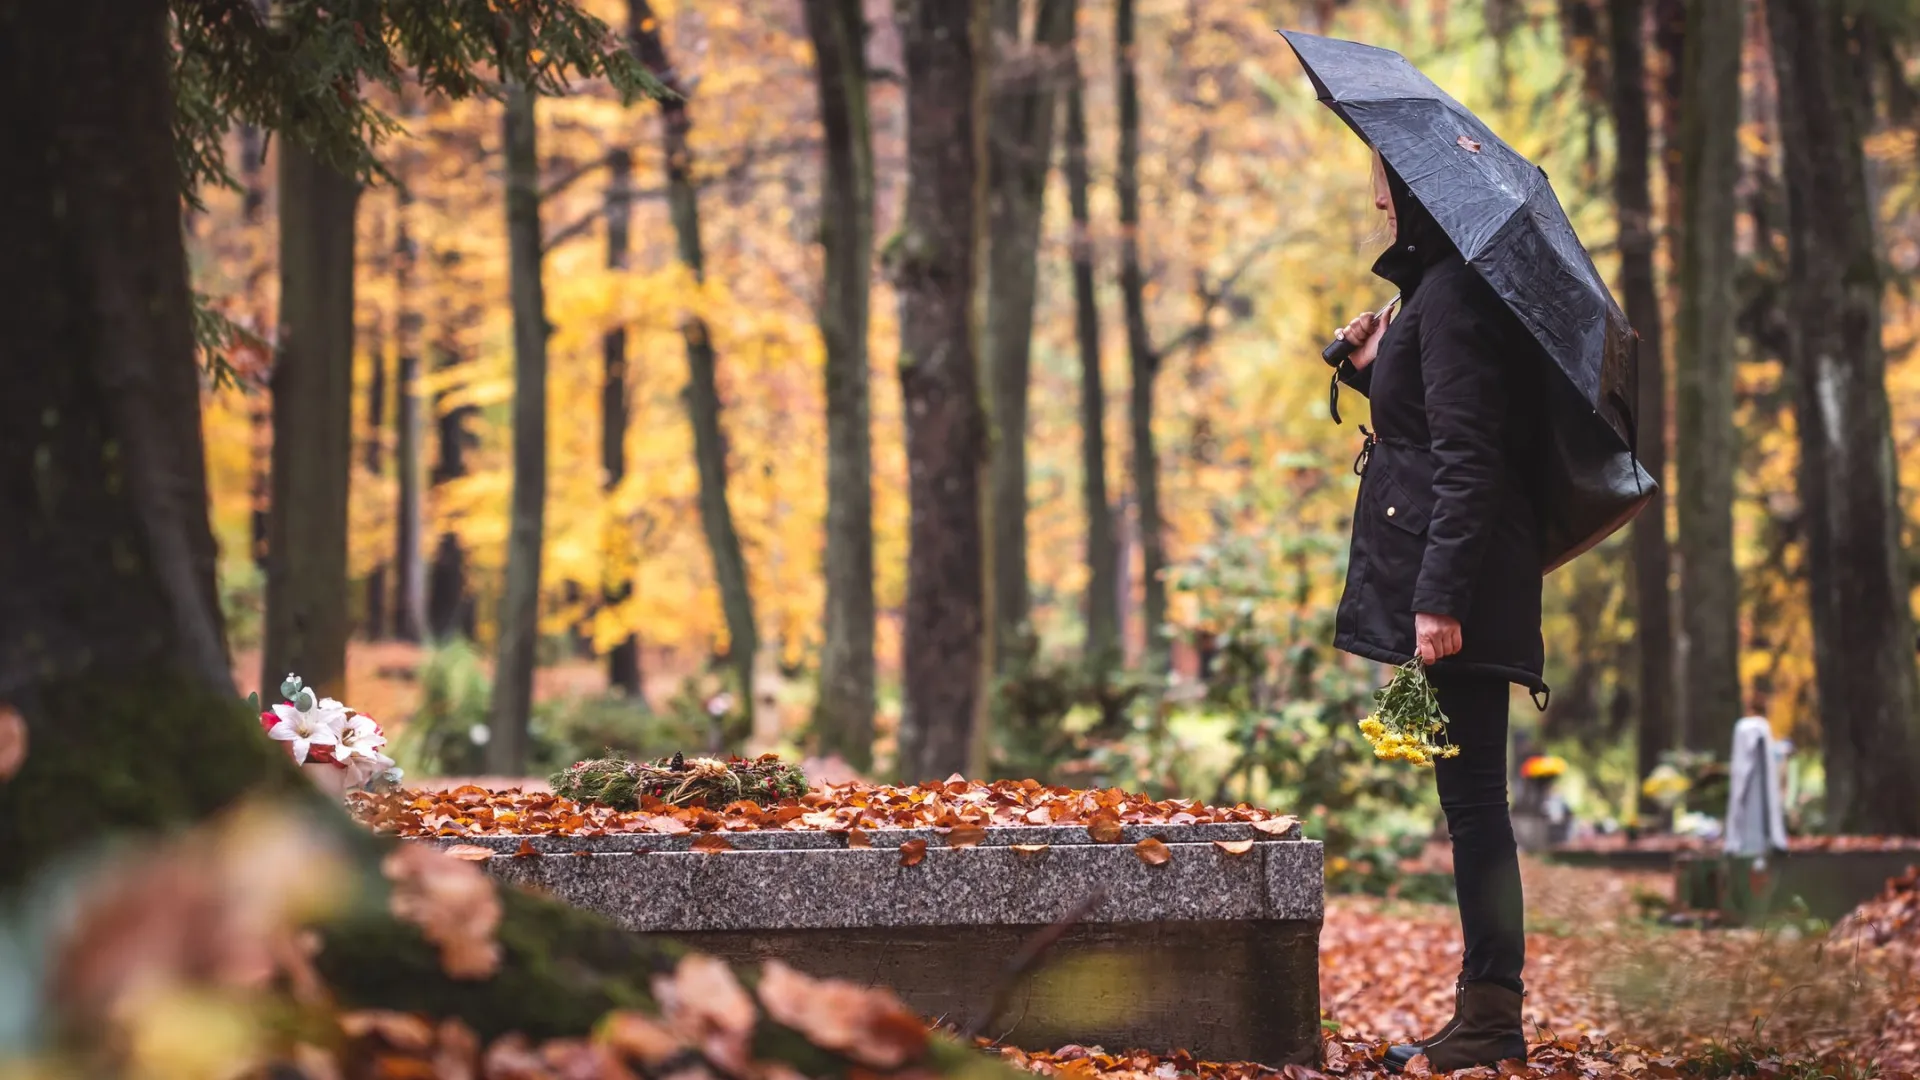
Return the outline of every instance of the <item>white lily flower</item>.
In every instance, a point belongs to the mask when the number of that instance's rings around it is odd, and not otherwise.
[[[336,756],[343,760],[378,757],[378,750],[388,742],[375,722],[363,715],[354,715],[345,721],[344,729],[339,732]]]
[[[305,764],[311,745],[336,745],[339,741],[338,733],[328,722],[328,718],[317,709],[301,710],[290,704],[281,703],[271,707],[277,721],[267,732],[273,740],[289,742],[294,761],[298,764]]]
[[[312,711],[319,715],[323,723],[338,735],[343,735],[349,724],[351,712],[343,703],[331,698],[324,698],[319,700]]]
[[[393,766],[393,760],[379,751],[388,742],[373,719],[362,715],[347,717],[335,751],[335,757],[347,767],[351,786],[360,787],[384,770]]]

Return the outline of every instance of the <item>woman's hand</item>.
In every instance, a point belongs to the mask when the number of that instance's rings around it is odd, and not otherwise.
[[[1418,655],[1424,664],[1430,665],[1461,650],[1463,643],[1461,624],[1456,618],[1417,611],[1415,615],[1415,630]]]
[[[1364,370],[1376,357],[1385,322],[1376,313],[1366,312],[1356,317],[1346,326],[1337,331],[1335,336],[1357,346],[1348,361],[1355,371]]]

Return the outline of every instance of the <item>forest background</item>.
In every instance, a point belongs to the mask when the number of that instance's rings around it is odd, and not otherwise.
[[[376,101],[402,125],[377,151],[385,176],[302,216],[318,237],[351,235],[351,380],[281,387],[266,360],[280,331],[286,169],[274,141],[240,128],[225,147],[237,188],[208,187],[188,222],[195,286],[221,318],[204,411],[221,588],[240,686],[271,685],[288,666],[401,728],[417,767],[521,773],[604,747],[659,753],[691,744],[832,752],[879,773],[981,767],[1258,799],[1301,777],[1342,739],[1381,670],[1330,651],[1365,404],[1349,393],[1332,423],[1318,353],[1335,327],[1386,298],[1366,268],[1386,239],[1371,203],[1365,149],[1317,101],[1276,28],[1299,27],[1399,49],[1548,172],[1575,225],[1643,334],[1642,377],[1677,401],[1640,437],[1648,459],[1679,458],[1650,521],[1676,548],[1650,579],[1627,531],[1547,580],[1550,707],[1523,729],[1575,760],[1583,809],[1630,817],[1647,767],[1669,748],[1721,751],[1734,718],[1757,712],[1800,746],[1822,745],[1804,493],[1790,358],[1788,166],[1766,5],[1583,0],[1041,1],[976,5],[981,142],[967,292],[985,431],[931,449],[960,474],[979,462],[983,531],[973,586],[910,528],[910,442],[901,377],[925,359],[912,351],[909,169],[943,149],[915,144],[904,85],[910,61],[891,4],[598,0],[582,5],[632,37],[637,57],[685,98],[631,103],[592,81],[553,97],[444,101],[412,85]],[[1898,474],[1902,595],[1920,564],[1920,315],[1910,285],[1920,259],[1906,5],[1878,3],[1851,16],[1867,124],[1859,133],[1884,288],[1885,391]],[[282,456],[348,472],[345,579],[301,578],[306,599],[275,603],[274,567],[320,531],[272,517],[332,498],[275,469]],[[870,287],[862,371],[871,409],[871,469],[835,469],[829,385],[847,386],[821,312]],[[1688,155],[1716,139],[1728,147],[1726,273],[1682,281],[1677,203]],[[489,665],[512,632],[509,537],[538,537],[537,654],[549,683],[488,695]],[[513,437],[529,400],[524,283],[531,272],[544,293],[544,520],[514,504],[529,458]],[[1724,424],[1677,422],[1702,349],[1676,350],[1687,298],[1706,295],[1733,332],[1708,342],[1730,391]],[[830,508],[852,475],[871,477],[871,632],[828,584],[853,519]],[[1729,618],[1731,691],[1683,708],[1701,654],[1675,651],[1702,606]],[[847,111],[815,66],[834,8],[870,34],[854,78],[871,108]],[[1716,113],[1680,74],[1718,6],[1735,91]],[[871,209],[847,214],[831,171],[850,145],[834,104],[871,124]],[[1728,534],[1684,525],[1688,460],[1731,500]],[[292,647],[275,643],[274,608],[339,606],[347,622]],[[945,624],[980,628],[972,654],[924,636],[916,670],[910,580]],[[1655,277],[1660,325],[1650,326],[1621,281],[1631,235]],[[1730,563],[1728,602],[1689,605],[1685,568]],[[834,235],[858,236],[863,212],[872,266],[831,267]],[[346,442],[298,424],[344,407],[352,417]],[[537,208],[538,258],[510,235]],[[1643,174],[1640,208],[1622,203],[1623,168]],[[1646,671],[1674,673],[1649,701]],[[1623,155],[1622,116],[1644,141]],[[1668,625],[1648,636],[1649,596]]]

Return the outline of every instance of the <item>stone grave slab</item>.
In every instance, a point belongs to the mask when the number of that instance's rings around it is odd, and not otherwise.
[[[724,832],[732,850],[694,851],[695,835],[489,836],[412,841],[442,845],[477,844],[499,852],[482,865],[498,878],[594,911],[633,931],[665,934],[735,963],[778,959],[808,973],[889,987],[924,1015],[966,1028],[986,1010],[1014,957],[1034,934],[1065,916],[1099,889],[1106,893],[1018,983],[1004,1012],[979,1034],[1035,1050],[1077,1042],[1109,1049],[1187,1050],[1203,1060],[1311,1064],[1319,1059],[1318,935],[1324,911],[1323,848],[1293,829],[1276,836],[1236,824],[1124,826],[1118,842],[1100,843],[1081,826],[994,827],[974,846],[949,846],[943,829],[876,829],[866,832],[871,847],[850,846],[847,832],[770,830]],[[1155,866],[1141,859],[1133,845],[1151,836],[1164,844],[1168,858]],[[915,865],[903,865],[902,845],[916,840],[927,846]]]

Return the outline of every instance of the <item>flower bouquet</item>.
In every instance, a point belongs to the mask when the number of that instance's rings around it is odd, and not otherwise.
[[[260,713],[261,726],[270,738],[285,743],[292,759],[321,789],[343,798],[348,791],[366,788],[378,780],[382,786],[397,786],[402,774],[392,759],[380,751],[388,743],[383,731],[372,718],[355,712],[333,698],[318,698],[299,676],[290,673],[280,689],[286,701]],[[258,709],[257,694],[249,700]]]
[[[1419,767],[1431,767],[1435,759],[1458,756],[1459,746],[1445,742],[1447,721],[1421,662],[1417,657],[1397,668],[1389,683],[1374,692],[1375,709],[1357,725],[1379,759],[1402,760]]]

